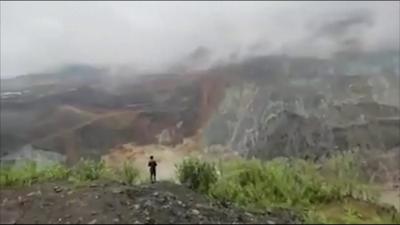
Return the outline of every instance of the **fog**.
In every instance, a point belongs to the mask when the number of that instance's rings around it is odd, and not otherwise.
[[[252,55],[277,53],[326,57],[341,51],[366,51],[399,49],[400,2],[230,2],[67,2],[5,2],[1,1],[1,79],[28,73],[40,72],[56,68],[62,65],[74,63],[113,66],[128,66],[140,70],[155,70],[178,65],[183,62],[199,64],[238,59]]]

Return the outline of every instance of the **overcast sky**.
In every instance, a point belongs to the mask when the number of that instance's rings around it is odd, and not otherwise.
[[[83,63],[105,65],[127,65],[145,67],[158,67],[178,62],[196,49],[206,50],[207,56],[216,59],[227,58],[231,56],[244,57],[252,54],[273,53],[304,54],[323,56],[339,50],[353,49],[366,50],[399,48],[399,19],[400,2],[394,2],[260,2],[125,2],[49,2],[21,2],[1,1],[1,78],[27,73],[44,71],[64,64],[75,63]]]

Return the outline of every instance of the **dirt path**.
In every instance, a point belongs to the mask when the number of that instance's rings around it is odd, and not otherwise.
[[[126,144],[118,148],[112,149],[111,153],[102,157],[105,161],[107,166],[114,168],[117,168],[121,166],[126,162],[132,163],[136,168],[140,170],[142,177],[143,175],[146,179],[149,174],[147,164],[150,156],[153,155],[158,164],[157,171],[157,180],[175,180],[175,175],[176,165],[189,156],[195,156],[200,154],[197,147],[197,143],[190,139],[185,139],[184,143],[176,146],[151,145],[137,146],[133,144]]]

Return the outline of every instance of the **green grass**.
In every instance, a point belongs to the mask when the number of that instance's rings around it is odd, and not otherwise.
[[[98,162],[91,160],[80,160],[71,170],[71,175],[68,180],[75,182],[75,183],[79,183],[84,182],[82,183],[98,180],[101,178],[105,178],[106,170],[106,169],[105,165],[103,161],[98,161]]]
[[[37,182],[48,181],[64,180],[70,176],[70,170],[63,166],[59,164],[50,165],[39,169],[35,162],[28,161],[17,167],[15,166],[8,166],[0,168],[0,187],[15,186],[21,186],[30,185]]]
[[[211,187],[217,180],[217,172],[215,169],[215,165],[207,162],[203,162],[196,158],[185,159],[182,163],[176,166],[177,171],[178,179],[182,184],[186,184],[191,188],[195,190],[203,193],[207,193]]]
[[[82,160],[73,167],[69,168],[62,164],[55,164],[40,168],[36,164],[35,162],[27,161],[20,166],[2,166],[0,169],[0,187],[29,186],[36,183],[51,181],[69,181],[79,186],[84,185],[97,180],[109,180],[121,182],[131,185],[137,182],[139,178],[139,172],[132,165],[125,163],[121,170],[117,170],[111,169],[106,167],[103,161]]]
[[[231,202],[242,208],[260,211],[273,208],[287,208],[299,212],[306,223],[400,223],[398,212],[388,209],[377,204],[375,194],[366,183],[355,154],[351,153],[338,154],[327,160],[322,164],[317,164],[299,159],[278,158],[267,162],[256,160],[238,160],[220,161],[212,163],[194,158],[186,159],[176,167],[177,177],[180,182],[199,192],[206,194],[215,200]],[[67,180],[80,185],[84,185],[91,182],[104,179],[116,181],[131,185],[136,184],[140,179],[140,175],[137,169],[131,163],[125,162],[121,168],[117,170],[107,168],[102,161],[83,160],[71,168],[58,164],[40,168],[33,162],[27,162],[19,167],[0,167],[0,187],[24,186],[47,181]]]
[[[258,160],[241,160],[221,161],[216,164],[201,161],[197,159],[190,159],[177,166],[177,175],[181,183],[189,183],[192,188],[206,193],[211,197],[219,201],[231,202],[240,207],[253,210],[263,210],[273,208],[289,208],[301,213],[306,222],[313,223],[326,223],[338,221],[326,211],[317,210],[326,206],[333,207],[340,207],[346,200],[351,199],[375,205],[376,195],[364,181],[363,176],[357,163],[356,155],[352,153],[340,153],[319,165],[312,162],[299,159],[279,158],[266,162]],[[349,223],[358,221],[389,222],[394,220],[376,213],[374,219],[356,216],[362,214],[362,209],[352,208],[350,204],[350,211],[338,213],[345,223]]]
[[[400,216],[398,212],[393,208],[384,207],[380,205],[369,202],[352,199],[346,199],[345,201],[339,202],[332,202],[327,204],[323,204],[314,206],[310,210],[311,214],[319,216],[327,223],[340,224],[400,224]],[[306,223],[313,223],[312,216],[308,217]],[[314,220],[314,221],[318,222],[322,220]]]
[[[140,177],[140,173],[138,169],[133,166],[130,162],[124,162],[122,169],[121,168],[118,172],[120,181],[129,185],[133,185],[137,183],[138,182]]]

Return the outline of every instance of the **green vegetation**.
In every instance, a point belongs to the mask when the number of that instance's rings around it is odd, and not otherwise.
[[[185,159],[182,163],[176,166],[178,178],[181,183],[186,184],[192,189],[196,190],[203,193],[207,193],[212,185],[217,181],[217,172],[214,165],[206,162],[203,162],[195,158],[188,158],[190,159]]]
[[[30,185],[37,182],[63,180],[69,177],[70,173],[70,170],[63,166],[58,164],[50,165],[39,169],[36,163],[29,161],[18,167],[14,166],[5,166],[1,167],[0,172],[0,187]]]
[[[139,176],[139,172],[131,165],[126,162],[121,170],[114,170],[106,167],[103,161],[82,160],[71,168],[69,168],[61,164],[55,164],[45,167],[39,168],[35,162],[28,161],[19,166],[2,166],[0,169],[0,187],[21,186],[31,185],[38,182],[67,180],[79,185],[98,180],[110,180],[122,182],[129,184],[134,184],[137,180]]]
[[[344,153],[335,155],[319,164],[299,159],[289,158],[279,158],[266,162],[242,159],[225,161],[209,162],[194,158],[186,159],[176,167],[177,177],[180,182],[199,192],[206,194],[217,201],[230,202],[247,209],[261,211],[268,209],[279,208],[291,209],[299,213],[307,223],[400,223],[400,217],[397,211],[380,205],[376,203],[376,195],[366,183],[358,162],[357,155],[353,153]],[[38,182],[65,180],[71,181],[79,185],[102,179],[116,181],[131,185],[138,183],[140,179],[139,171],[131,164],[126,161],[120,169],[108,169],[102,161],[97,162],[85,159],[70,169],[63,165],[57,164],[39,168],[34,162],[27,162],[21,166],[5,167],[0,167],[0,187],[31,185]]]
[[[263,210],[277,207],[282,208],[288,208],[300,212],[306,222],[311,223],[327,223],[340,221],[346,223],[357,222],[393,222],[392,213],[387,217],[375,213],[375,217],[371,218],[367,214],[374,215],[371,213],[363,214],[359,204],[348,204],[350,211],[340,212],[336,215],[332,215],[329,210],[319,210],[328,207],[328,209],[343,205],[350,200],[362,202],[367,202],[370,207],[376,207],[372,211],[377,211],[379,207],[375,202],[375,195],[363,181],[359,166],[356,159],[356,155],[351,153],[337,154],[320,165],[300,159],[279,158],[265,163],[258,160],[235,160],[220,162],[216,165],[196,159],[190,159],[177,166],[177,174],[181,183],[187,183],[194,189],[206,193],[211,197],[219,201],[231,202],[240,207],[253,210]],[[209,177],[214,179],[207,179]]]
[[[120,181],[121,181],[127,184],[131,185],[135,184],[138,180],[140,176],[140,173],[138,169],[136,168],[131,164],[127,162],[126,161],[123,165],[122,169],[120,169],[118,173],[120,177]]]
[[[76,164],[71,170],[72,175],[69,179],[76,182],[84,182],[97,180],[104,177],[106,169],[103,161],[96,162],[92,160],[82,160]]]

